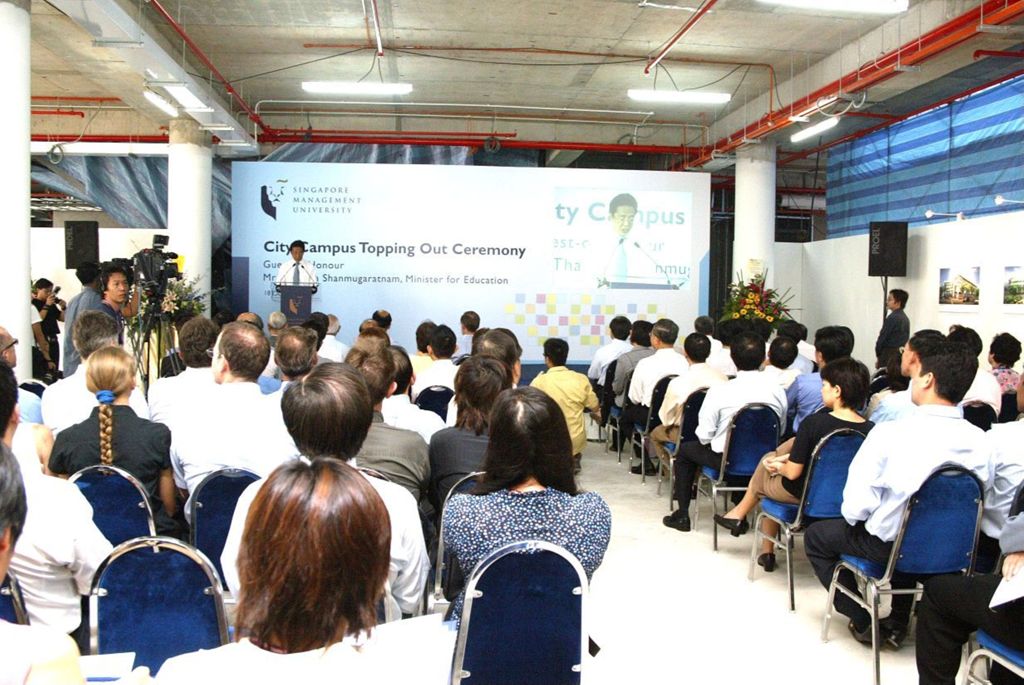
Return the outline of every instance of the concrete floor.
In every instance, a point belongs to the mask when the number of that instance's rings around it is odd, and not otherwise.
[[[754,582],[747,581],[747,562],[753,534],[732,538],[726,530],[719,536],[719,552],[712,551],[710,506],[703,510],[698,530],[684,533],[662,526],[662,517],[668,513],[667,482],[658,498],[656,478],[648,477],[646,486],[599,443],[590,443],[584,453],[580,487],[601,494],[611,507],[613,517],[611,545],[591,584],[588,624],[594,640],[603,648],[598,656],[588,662],[584,683],[684,683],[719,678],[722,683],[848,683],[871,685],[872,671],[871,649],[852,640],[841,614],[833,619],[830,643],[821,643],[820,630],[827,595],[812,573],[799,540],[796,545],[796,613],[788,612],[784,559],[779,555],[779,567],[770,575],[758,568]],[[903,684],[918,682],[912,638],[898,651],[882,650],[882,683]]]

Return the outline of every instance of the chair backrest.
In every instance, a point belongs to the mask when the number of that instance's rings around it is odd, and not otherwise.
[[[213,565],[202,552],[180,541],[166,537],[141,537],[118,545],[98,568],[93,580],[90,601],[90,617],[93,654],[136,652],[135,666],[148,666],[154,675],[167,658],[201,649],[211,649],[227,643],[227,625],[223,606],[221,585]]]
[[[892,571],[908,574],[924,575],[954,573],[972,569],[983,510],[983,486],[975,475],[963,467],[950,465],[942,467],[931,474],[908,502],[894,545],[887,572],[891,575]]]
[[[234,468],[224,468],[206,475],[192,493],[190,500],[190,518],[191,522],[190,543],[213,561],[221,582],[225,583],[223,571],[220,560],[238,499],[248,486],[259,479],[256,474],[244,469]]]
[[[456,645],[452,683],[486,683],[490,685],[520,685],[524,683],[547,683],[574,684],[580,681],[586,639],[584,617],[588,587],[585,573],[579,561],[563,548],[550,543],[532,540],[512,543],[498,548],[482,559],[469,577]]]
[[[443,592],[444,596],[451,596],[451,559],[444,542],[443,525],[438,528],[438,543],[435,567],[434,593],[436,598]],[[443,500],[441,514],[441,520],[443,520],[443,513],[453,495],[468,492],[476,483],[479,476],[483,475],[483,472],[473,472],[459,479],[450,489]]]
[[[680,434],[676,444],[680,444],[697,440],[696,432],[699,422],[699,413],[707,394],[708,388],[704,387],[694,391],[686,398],[680,420]]]
[[[962,406],[963,416],[967,421],[983,430],[988,431],[997,420],[997,415],[994,409],[989,405],[979,402],[972,402]]]
[[[643,433],[648,433],[661,424],[659,412],[664,400],[668,385],[678,374],[672,374],[663,377],[657,382],[652,392],[652,397],[645,427]]]
[[[629,407],[635,404],[629,397],[629,390],[632,380],[634,371],[629,371],[625,377],[624,386],[623,403],[622,408],[624,412]]]
[[[1002,395],[1001,402],[1001,409],[997,420],[1001,423],[1008,423],[1017,420],[1018,414],[1017,401],[1017,397],[1016,393],[1007,393]]]
[[[617,366],[617,360],[613,360],[606,368],[605,377],[605,382],[603,386],[600,401],[602,421],[601,426],[606,425],[612,406],[614,406],[615,393],[613,387],[613,382],[614,376]]]
[[[817,443],[806,467],[806,474],[804,490],[798,510],[795,525],[800,527],[806,518],[819,519],[841,518],[841,507],[850,464],[863,443],[864,435],[856,430],[845,428],[830,432]]]
[[[762,457],[768,452],[777,448],[780,434],[780,418],[773,407],[764,403],[751,403],[743,406],[731,419],[726,438],[721,473],[722,478],[727,476],[748,477],[753,474]]]
[[[93,522],[113,546],[131,539],[142,536],[155,536],[155,527],[151,505],[145,489],[137,479],[126,471],[116,466],[94,465],[82,469],[71,476],[69,480],[76,484],[93,509]]]
[[[18,624],[27,625],[29,621],[19,584],[14,576],[8,572],[0,583],[0,620]]]
[[[448,406],[454,394],[454,390],[445,386],[435,385],[424,389],[418,394],[415,404],[421,409],[434,412],[444,420],[447,420]]]

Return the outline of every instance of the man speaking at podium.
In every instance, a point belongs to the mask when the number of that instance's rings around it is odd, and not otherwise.
[[[303,260],[305,249],[305,243],[300,240],[296,240],[291,243],[289,253],[292,259],[283,261],[280,267],[274,285],[281,286],[302,285],[314,287],[314,292],[319,283],[314,265]]]

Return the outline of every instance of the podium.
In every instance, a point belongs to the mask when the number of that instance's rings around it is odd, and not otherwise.
[[[307,320],[312,310],[312,297],[317,289],[317,285],[280,285],[276,287],[280,294],[281,312],[285,314],[289,326],[298,325]]]

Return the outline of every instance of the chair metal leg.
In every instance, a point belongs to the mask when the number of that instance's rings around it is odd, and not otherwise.
[[[830,583],[825,614],[823,620],[823,624],[821,636],[822,642],[828,642],[829,638],[829,632],[833,609],[834,598],[835,596],[838,576],[843,566],[837,565]]]
[[[782,526],[785,536],[785,544],[784,546],[786,558],[787,573],[789,597],[790,612],[795,612],[794,570],[793,567],[793,535],[789,526]]]
[[[718,526],[714,519],[718,512],[717,505],[717,487],[713,482],[712,487],[712,495],[711,499],[712,505],[712,514],[711,525],[713,532],[713,551],[718,552]]]
[[[873,661],[873,681],[874,685],[880,685],[880,647],[879,640],[880,636],[879,631],[879,596],[878,589],[873,581],[868,581],[868,592],[870,596],[871,604],[871,617],[872,639]]]
[[[639,443],[634,442],[633,445],[639,448],[640,456],[641,478],[642,485],[646,485],[646,464],[647,456],[642,433]],[[636,435],[634,432],[634,438]]]
[[[763,512],[759,512],[755,518],[753,539],[749,556],[748,579],[751,583],[754,579],[755,565],[763,535],[761,531],[761,524],[764,518]]]

